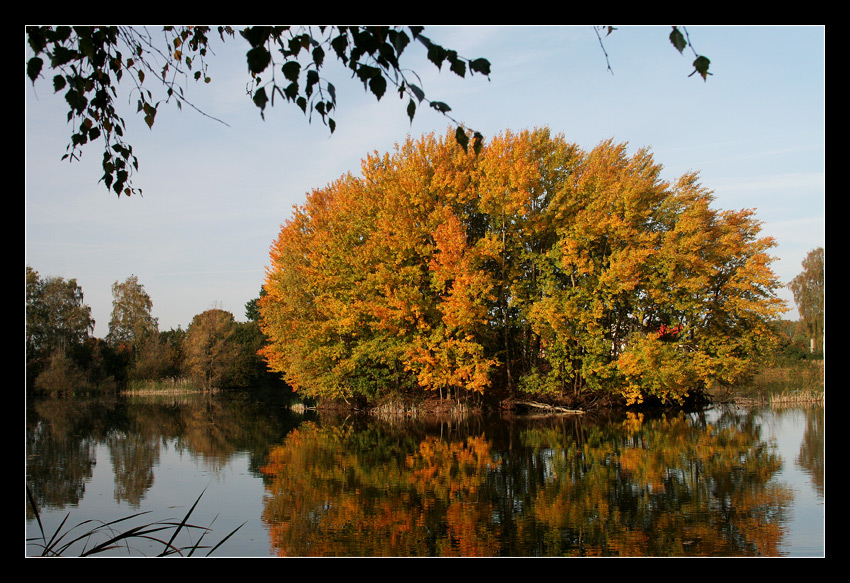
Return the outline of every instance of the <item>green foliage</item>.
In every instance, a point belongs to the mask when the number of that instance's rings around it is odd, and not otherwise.
[[[57,351],[50,356],[44,369],[36,378],[34,384],[36,389],[42,392],[55,395],[62,394],[82,393],[86,392],[91,388],[86,373],[74,361],[71,357],[62,352]]]
[[[82,292],[73,279],[67,282],[61,277],[42,278],[28,265],[26,271],[26,388],[53,395],[113,391],[130,383],[138,385],[167,379],[171,382],[185,373],[194,379],[198,387],[243,387],[280,386],[279,380],[269,372],[258,353],[265,343],[265,338],[255,318],[245,323],[236,322],[228,312],[212,309],[195,317],[189,330],[177,329],[157,332],[157,320],[150,315],[152,301],[135,276],[112,286],[115,299],[110,331],[106,340],[88,337],[94,323],[90,318],[90,309],[82,303]],[[256,299],[246,303],[246,310],[258,309]]]
[[[180,348],[167,340],[162,334],[153,334],[146,337],[135,346],[132,363],[129,367],[128,380],[158,380],[178,376],[180,369]]]
[[[258,297],[253,299],[249,301],[245,304],[245,317],[250,321],[254,322],[258,321],[260,316],[259,307],[259,303],[260,299],[266,294],[265,289],[261,287]]]
[[[108,341],[113,344],[124,344],[131,346],[138,342],[142,342],[151,337],[155,337],[158,333],[158,326],[157,319],[152,316],[151,312],[153,304],[150,297],[138,280],[138,276],[132,275],[126,279],[123,283],[115,282],[112,287],[113,301],[113,309],[109,325]]]
[[[823,347],[825,324],[825,253],[821,246],[808,253],[802,264],[804,269],[787,285],[792,292],[810,343],[810,352],[822,353]]]
[[[41,277],[30,266],[26,266],[26,350],[28,359],[51,354],[56,351],[65,351],[85,341],[93,330],[95,322],[91,317],[91,308],[85,304],[82,290],[77,284],[76,279],[66,280],[61,277]]]

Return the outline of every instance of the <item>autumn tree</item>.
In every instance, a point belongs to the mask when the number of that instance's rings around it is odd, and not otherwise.
[[[368,156],[360,178],[348,176],[309,194],[305,204],[295,209],[272,248],[270,267],[260,303],[261,325],[269,341],[263,352],[271,369],[281,373],[292,386],[310,396],[372,399],[396,390],[456,395],[518,389],[564,397],[588,391],[613,393],[634,404],[649,398],[679,402],[713,382],[732,383],[746,377],[771,346],[771,323],[784,307],[774,294],[778,284],[769,266],[772,239],[758,237],[759,225],[752,210],[718,211],[711,208],[712,195],[692,173],[667,183],[648,149],[629,154],[626,145],[606,141],[587,153],[545,129],[499,135],[476,156],[454,146],[452,132],[441,140],[429,136],[400,145],[393,154]]]
[[[237,359],[238,352],[233,337],[235,329],[235,323],[232,313],[218,309],[211,309],[195,316],[189,326],[184,343],[184,365],[188,373],[204,388],[221,388],[228,385],[230,379],[232,363]]]
[[[204,388],[228,388],[253,386],[263,380],[264,368],[257,353],[263,342],[263,337],[256,322],[241,323],[236,321],[231,313],[221,309],[213,308],[195,316],[181,341],[183,367],[186,374]]]
[[[824,250],[821,246],[808,253],[802,263],[803,271],[794,278],[788,285],[793,294],[802,321],[808,333],[811,352],[819,352],[823,350],[825,320],[825,269]]]
[[[136,344],[128,364],[128,377],[133,380],[158,380],[169,377],[174,377],[178,375],[180,359],[180,348],[169,341],[168,336],[161,333],[155,333],[147,336],[140,342]]]

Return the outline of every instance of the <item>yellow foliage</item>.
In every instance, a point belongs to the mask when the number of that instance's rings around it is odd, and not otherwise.
[[[362,178],[349,175],[311,193],[286,221],[271,249],[264,296],[260,302],[261,326],[270,341],[262,352],[272,370],[279,372],[295,387],[315,396],[375,395],[395,387],[486,392],[495,377],[546,391],[588,388],[618,392],[632,405],[650,398],[679,402],[713,381],[732,382],[746,375],[772,342],[768,325],[785,307],[775,295],[779,283],[770,268],[772,240],[758,237],[759,227],[752,210],[718,211],[711,208],[713,197],[691,172],[672,182],[660,180],[661,168],[646,148],[629,155],[626,145],[605,141],[587,153],[544,128],[495,136],[477,156],[457,147],[452,136],[409,139],[390,153],[369,155],[362,163]],[[677,337],[661,337],[662,327],[677,328]]]

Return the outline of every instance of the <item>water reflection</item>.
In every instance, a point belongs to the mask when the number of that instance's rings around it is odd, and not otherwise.
[[[296,421],[282,405],[272,407],[245,394],[218,396],[194,396],[162,399],[135,398],[131,400],[47,400],[31,402],[27,409],[26,445],[27,455],[27,482],[40,509],[47,510],[76,506],[84,497],[96,463],[95,453],[98,445],[106,444],[114,477],[113,497],[116,503],[125,503],[137,509],[154,485],[154,473],[164,447],[168,447],[215,470],[226,466],[235,454],[245,452],[251,454],[251,466],[255,471],[264,461],[269,445],[280,439]],[[205,486],[201,483],[185,495],[193,500]]]
[[[361,418],[336,419],[316,417],[306,420],[248,397],[204,398],[177,402],[40,402],[30,412],[27,425],[27,478],[41,509],[64,508],[82,501],[90,484],[97,450],[107,450],[115,479],[111,491],[116,502],[138,507],[157,485],[157,473],[166,448],[186,453],[192,467],[173,469],[191,476],[198,460],[214,472],[227,467],[237,454],[248,454],[252,479],[262,481],[261,516],[239,518],[261,522],[264,539],[256,541],[256,553],[289,556],[778,556],[787,548],[796,492],[780,477],[790,464],[803,469],[822,500],[824,484],[823,407],[793,413],[804,416],[805,430],[791,455],[780,453],[766,429],[786,413],[755,409],[725,409],[695,414],[625,415],[610,419],[563,417],[536,419],[475,418],[467,422],[393,423]],[[200,483],[188,496],[192,499],[205,485]],[[239,490],[222,494],[235,500]]]
[[[522,427],[508,443],[480,434],[443,439],[427,436],[420,438],[374,427],[304,424],[270,452],[269,463],[261,469],[269,477],[265,520],[271,525],[272,543],[279,554],[303,556],[562,556],[766,556],[778,554],[786,513],[793,498],[790,490],[770,480],[780,467],[780,459],[762,438],[752,415],[728,413],[710,422],[703,416],[674,415],[650,419],[635,413],[616,423],[596,425],[573,419]]]
[[[823,407],[805,409],[805,430],[799,453],[795,461],[810,477],[819,497],[823,498],[825,486],[824,482],[825,472],[824,447],[825,443],[825,421]]]

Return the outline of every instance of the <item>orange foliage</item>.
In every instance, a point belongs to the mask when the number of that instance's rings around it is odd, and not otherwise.
[[[661,167],[646,148],[629,155],[626,145],[605,141],[588,153],[543,129],[498,135],[477,155],[457,147],[453,137],[409,139],[391,154],[372,154],[364,160],[360,179],[349,175],[309,194],[305,203],[294,209],[271,249],[264,296],[260,302],[261,326],[270,341],[263,351],[270,367],[306,395],[331,398],[374,397],[394,391],[446,391],[457,394],[521,388],[546,392],[589,389],[611,391],[636,404],[650,397],[679,402],[713,382],[732,382],[746,376],[773,340],[768,324],[785,309],[774,293],[779,284],[769,267],[772,240],[758,237],[759,226],[751,210],[714,211],[711,193],[699,185],[695,173],[670,182],[661,179]]]

